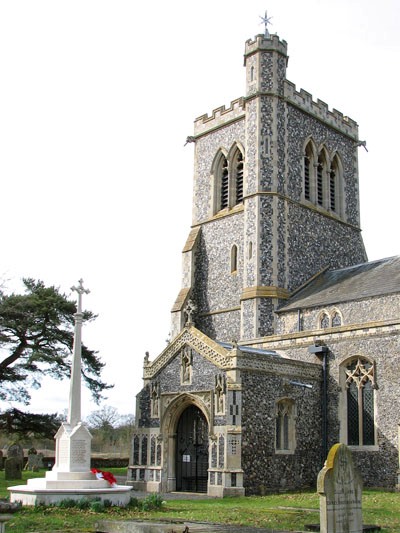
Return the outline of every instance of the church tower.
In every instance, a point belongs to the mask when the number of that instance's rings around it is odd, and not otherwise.
[[[288,61],[287,44],[276,35],[265,34],[245,43],[246,95],[232,102],[229,108],[221,107],[196,119],[194,130],[195,154],[192,228],[183,251],[183,269],[182,288],[172,310],[172,336],[178,335],[188,318],[204,333],[216,341],[249,340],[271,335],[275,332],[275,312],[293,292],[313,276],[325,268],[340,268],[364,262],[366,258],[360,227],[357,150],[358,142],[358,128],[356,123],[336,110],[330,111],[327,105],[303,90],[298,91],[285,77]]]

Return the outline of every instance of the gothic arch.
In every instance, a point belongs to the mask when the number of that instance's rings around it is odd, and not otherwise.
[[[176,455],[177,451],[176,434],[180,418],[183,413],[188,407],[193,406],[197,407],[204,416],[208,425],[208,432],[210,435],[211,419],[211,414],[210,410],[211,402],[210,398],[208,404],[197,396],[189,393],[183,393],[172,400],[165,410],[161,423],[161,433],[164,439],[163,456],[164,471],[166,476],[165,479],[168,479],[167,485],[163,490],[169,491],[176,491]]]
[[[338,327],[343,325],[344,323],[343,319],[343,315],[341,311],[337,308],[335,306],[331,312],[330,316],[331,320],[331,326],[334,327]]]
[[[328,206],[331,211],[335,212],[339,215],[341,215],[345,212],[344,199],[344,178],[343,180],[344,172],[343,165],[339,154],[335,151],[331,156],[330,160],[329,181],[329,204]]]
[[[295,423],[297,415],[296,403],[294,399],[289,397],[282,397],[277,400],[275,404],[275,452],[289,454],[294,453],[296,446],[296,440]]]
[[[213,160],[211,167],[212,197],[212,214],[214,214],[228,206],[229,184],[228,153],[224,148],[220,147],[217,152]]]
[[[324,144],[319,148],[317,164],[316,173],[316,204],[321,207],[327,207],[328,193],[328,177],[329,163],[330,159],[329,157],[329,153]]]
[[[212,192],[212,215],[224,210],[233,208],[235,206],[243,203],[244,187],[244,149],[240,142],[234,142],[228,152],[223,148],[220,147],[215,156],[211,166]]]
[[[194,405],[200,409],[204,415],[210,428],[211,418],[211,414],[210,409],[203,400],[201,400],[198,396],[188,393],[182,393],[173,400],[171,402],[165,410],[162,419],[161,430],[164,435],[170,434],[175,432],[180,416],[187,407]]]
[[[313,139],[310,135],[303,144],[302,154],[303,154],[302,162],[303,168],[302,167],[303,179],[303,196],[305,200],[311,201],[315,201],[315,170],[317,158],[317,148]]]
[[[319,329],[323,329],[331,327],[331,318],[329,313],[326,309],[322,309],[319,313],[317,317],[317,328]]]
[[[375,361],[369,357],[360,354],[349,357],[342,361],[339,367],[340,405],[339,409],[340,425],[340,441],[348,445],[360,447],[368,446],[370,450],[372,446],[376,447],[377,439],[377,429],[375,420],[376,414],[376,390],[377,392]]]

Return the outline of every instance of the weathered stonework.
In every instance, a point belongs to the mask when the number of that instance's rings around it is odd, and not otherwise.
[[[365,486],[395,487],[398,483],[398,421],[393,414],[399,412],[398,383],[400,316],[400,259],[364,264],[366,256],[361,235],[357,154],[358,126],[354,121],[286,81],[287,45],[276,36],[259,36],[245,43],[246,96],[195,120],[195,162],[192,227],[183,251],[182,288],[172,309],[172,340],[155,361],[144,360],[144,388],[137,396],[137,425],[133,439],[129,482],[137,489],[164,492],[188,487],[216,496],[252,494],[314,486],[328,449],[338,441],[349,445]]]

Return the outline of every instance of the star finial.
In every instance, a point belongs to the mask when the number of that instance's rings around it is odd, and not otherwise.
[[[260,16],[262,22],[265,26],[265,37],[269,38],[270,35],[268,29],[268,24],[272,25],[271,19],[274,17],[268,17],[267,15],[267,11],[265,11],[265,15],[264,17]]]

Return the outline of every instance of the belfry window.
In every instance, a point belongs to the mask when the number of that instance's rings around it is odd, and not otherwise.
[[[224,209],[224,208],[228,207],[229,201],[229,181],[228,164],[227,160],[224,156],[222,159],[221,178],[220,201],[220,209]]]
[[[338,211],[338,180],[340,175],[339,170],[339,162],[336,154],[331,163],[329,175],[329,208],[333,211]]]
[[[243,202],[243,157],[242,152],[238,151],[235,163],[236,163],[236,204]]]
[[[317,165],[317,202],[321,207],[324,203],[324,182],[326,174],[326,160],[323,154],[320,154]]]
[[[221,150],[215,159],[213,164],[214,186],[214,193],[213,214],[225,209],[231,208],[243,202],[244,192],[244,155],[237,145],[234,145],[229,154],[225,155]]]
[[[306,147],[305,151],[304,160],[304,198],[307,200],[311,200],[312,196],[311,192],[312,182],[312,177],[314,168],[313,167],[313,151],[311,142],[309,142]]]
[[[360,357],[352,360],[344,369],[345,375],[346,400],[347,404],[347,444],[359,446],[366,445],[375,445],[375,439],[374,404],[375,376],[374,365],[366,359]]]

